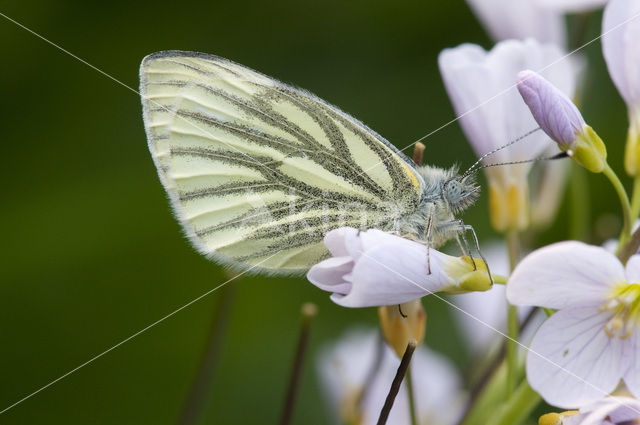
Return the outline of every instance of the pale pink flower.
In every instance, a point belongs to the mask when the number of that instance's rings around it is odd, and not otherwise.
[[[640,420],[640,401],[634,398],[628,397],[620,397],[610,396],[597,401],[582,407],[578,413],[569,417],[564,420],[563,425],[630,425]]]
[[[595,401],[612,392],[622,379],[633,396],[640,395],[640,282],[640,255],[633,255],[625,267],[616,257],[602,248],[571,241],[547,246],[531,253],[518,264],[507,284],[507,298],[513,305],[533,305],[559,310],[544,322],[534,337],[527,356],[527,377],[530,384],[548,403],[564,408],[576,408]]]
[[[313,266],[307,274],[308,280],[319,288],[332,293],[331,298],[335,303],[347,307],[362,307],[400,304],[440,291],[455,293],[477,290],[488,290],[491,286],[491,281],[487,272],[480,261],[476,259],[477,271],[472,263],[461,258],[447,255],[433,249],[429,251],[430,271],[427,262],[427,247],[423,244],[374,229],[363,231],[348,227],[343,227],[329,232],[325,237],[325,245],[333,256]]]

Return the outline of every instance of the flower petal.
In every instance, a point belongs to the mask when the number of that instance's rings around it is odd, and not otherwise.
[[[359,232],[359,230],[351,227],[343,227],[329,231],[324,238],[324,244],[333,256],[337,257],[342,256],[348,256],[349,254],[347,247],[347,243],[353,239]]]
[[[629,283],[640,283],[640,255],[635,254],[628,260],[625,267],[626,281]]]
[[[609,396],[580,408],[580,413],[569,418],[562,425],[594,425],[617,424],[627,423],[640,417],[640,401],[629,397],[623,397]]]
[[[455,48],[443,50],[438,57],[440,71],[447,91],[464,132],[477,155],[482,155],[536,128],[537,124],[515,88],[518,72],[528,68],[539,70],[563,57],[561,51],[556,45],[543,45],[532,39],[522,41],[510,40],[498,43],[489,53],[476,45],[464,44]],[[491,162],[502,162],[529,159],[540,154],[548,144],[548,138],[542,131],[529,135],[525,143],[519,143],[492,155]],[[544,71],[543,75],[569,97],[573,95],[575,81],[572,66],[569,61],[561,61]],[[508,167],[508,174],[512,173],[512,167]],[[531,167],[526,164],[525,172]]]
[[[624,373],[624,381],[627,387],[632,394],[637,397],[640,397],[640,330],[637,325],[628,339],[626,348],[631,360],[628,370]]]
[[[575,104],[563,93],[545,79],[535,72],[527,70],[518,73],[518,89],[521,95],[535,119],[545,133],[559,144],[569,147],[575,144],[576,134],[581,131],[586,124]]]
[[[561,13],[538,6],[534,1],[494,0],[466,0],[470,7],[494,40],[499,41],[509,39],[517,39],[534,38],[543,42],[553,43],[563,47],[566,39],[564,20]]]
[[[638,49],[638,40],[640,40],[640,20],[635,19],[640,12],[640,3],[636,0],[611,0],[605,8],[602,27],[602,46],[609,73],[617,88],[629,107],[640,105],[640,73],[638,67],[640,60],[640,49]]]
[[[457,289],[457,278],[464,274],[465,270],[471,272],[471,267],[462,260],[431,249],[430,254],[431,273],[429,273],[426,260],[426,249],[424,245],[401,238],[395,237],[397,240],[370,248],[363,253],[356,263],[349,279],[352,283],[351,291],[347,294],[332,294],[331,299],[338,304],[347,307],[361,307],[399,304],[443,290]]]
[[[323,261],[311,267],[307,275],[308,280],[322,290],[343,294],[347,294],[351,290],[352,284],[344,277],[350,273],[353,267],[354,263],[352,258],[347,256],[333,257]]]
[[[527,377],[530,384],[548,403],[564,408],[575,408],[602,398],[615,389],[619,382],[626,365],[630,359],[624,356],[624,342],[618,338],[610,338],[604,331],[604,326],[611,316],[609,312],[601,312],[591,307],[563,309],[549,318],[540,328],[535,336],[527,356]]]
[[[510,303],[517,305],[534,305],[556,309],[560,309],[572,306],[599,305],[605,300],[605,295],[612,285],[625,279],[623,266],[615,256],[602,248],[572,241],[553,244],[535,251],[523,259],[518,265],[511,276],[507,285],[507,298]]]

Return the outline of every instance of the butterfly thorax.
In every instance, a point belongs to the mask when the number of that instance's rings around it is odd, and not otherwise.
[[[456,236],[459,226],[456,220],[457,215],[472,205],[478,199],[480,187],[476,185],[472,176],[462,176],[457,173],[457,168],[445,169],[427,166],[423,166],[416,169],[423,180],[421,199],[413,212],[402,217],[397,223],[398,233],[426,243],[435,248],[441,245],[448,240]]]

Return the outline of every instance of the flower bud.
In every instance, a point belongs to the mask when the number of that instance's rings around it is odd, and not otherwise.
[[[394,350],[398,357],[402,357],[406,349],[410,339],[415,339],[420,346],[424,338],[426,326],[426,313],[419,298],[414,300],[398,305],[378,307],[378,312],[381,330],[384,337],[389,346]]]
[[[521,95],[541,129],[552,139],[557,142],[560,149],[564,151],[577,162],[590,171],[597,173],[602,172],[606,164],[606,147],[600,138],[591,127],[586,124],[578,109],[567,96],[537,73],[528,70],[518,73],[518,89]]]
[[[625,156],[624,160],[625,164],[625,171],[632,176],[636,176],[640,169],[640,107],[635,110],[629,110],[629,120],[630,122],[628,131],[627,142],[625,150]]]

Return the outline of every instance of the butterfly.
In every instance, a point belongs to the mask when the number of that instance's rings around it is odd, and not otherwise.
[[[143,58],[140,70],[140,90],[149,149],[174,211],[189,239],[197,250],[213,260],[237,269],[274,274],[302,273],[329,255],[322,238],[330,230],[347,225],[361,229],[376,228],[420,241],[435,248],[451,238],[463,239],[468,253],[465,231],[473,229],[455,216],[475,202],[479,189],[469,173],[459,175],[455,167],[448,169],[418,165],[378,134],[359,121],[305,90],[290,86],[232,61],[208,54],[182,51],[160,51]]]

